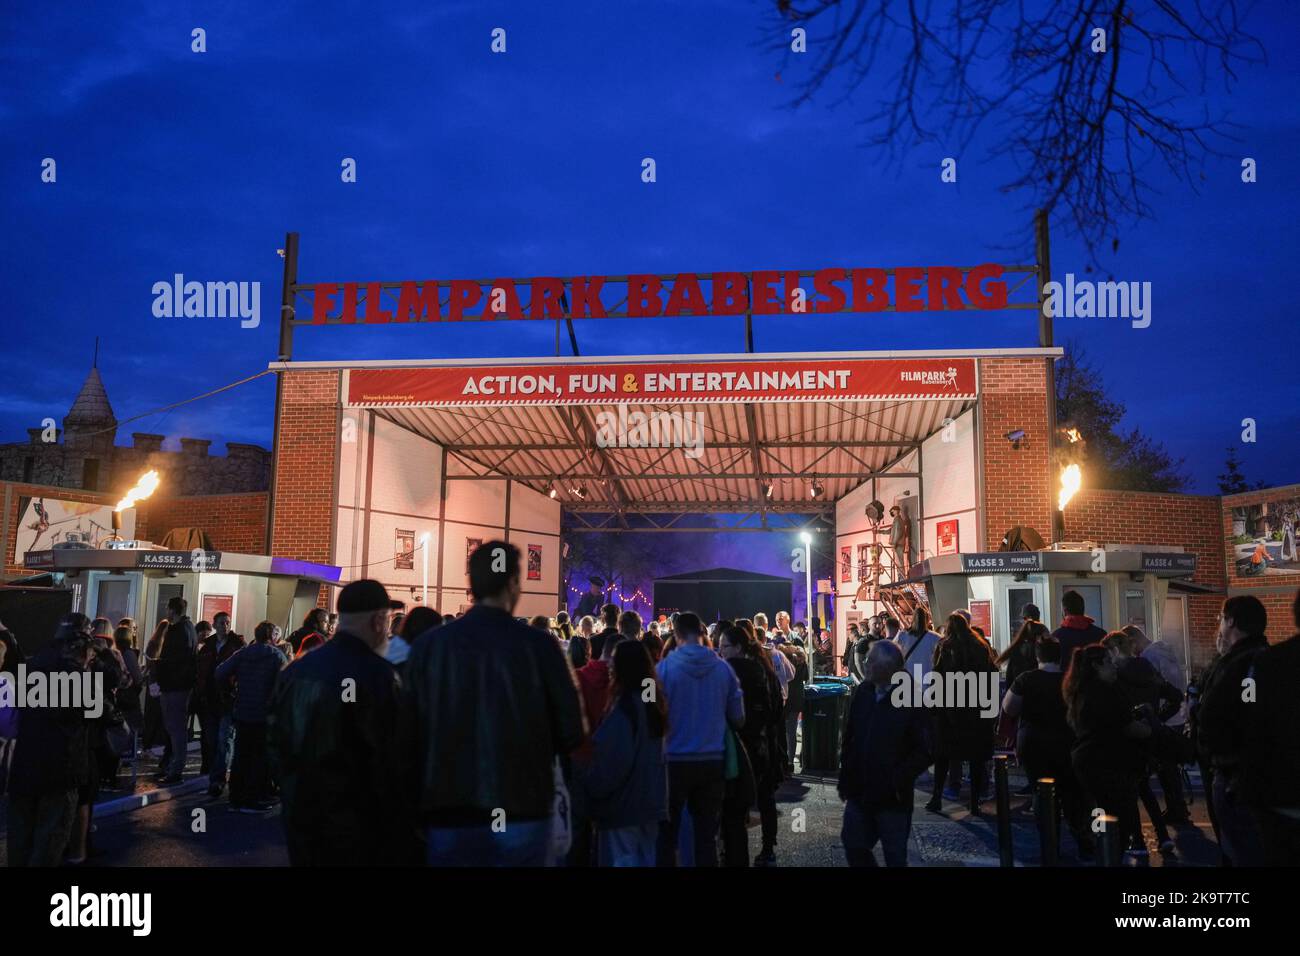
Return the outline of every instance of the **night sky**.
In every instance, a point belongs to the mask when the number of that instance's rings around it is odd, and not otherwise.
[[[62,4],[8,3],[0,32],[0,211],[7,239],[0,274],[7,320],[0,360],[0,441],[20,441],[45,416],[62,419],[90,364],[94,337],[102,336],[99,365],[119,420],[250,375],[274,358],[283,233],[301,232],[301,279],[329,281],[948,264],[1028,261],[1032,239],[1030,198],[1001,192],[1010,170],[976,149],[961,157],[958,185],[941,184],[937,170],[945,145],[924,146],[891,165],[863,146],[869,91],[837,104],[838,86],[798,111],[788,108],[800,70],[764,49],[770,3],[693,1],[676,3]],[[1300,481],[1300,338],[1294,309],[1300,189],[1290,168],[1300,144],[1296,46],[1300,8],[1281,2],[1259,4],[1245,24],[1267,46],[1268,66],[1243,68],[1234,87],[1189,85],[1190,104],[1238,124],[1222,155],[1206,157],[1199,194],[1153,170],[1152,220],[1126,225],[1102,272],[1154,284],[1152,326],[1137,331],[1121,320],[1058,319],[1057,338],[1083,343],[1135,424],[1185,458],[1192,491],[1209,492],[1245,416],[1259,421],[1259,443],[1240,448],[1246,476],[1275,484]],[[1034,314],[965,312],[898,316],[758,317],[754,326],[759,351],[1036,345]],[[553,323],[300,330],[298,359],[554,355]],[[579,322],[583,355],[744,350],[741,318]],[[269,376],[223,396],[122,426],[120,443],[136,430],[226,440],[271,443],[273,385]],[[154,318],[151,286],[179,272],[196,280],[261,281],[262,327],[242,330],[234,319]],[[1053,231],[1053,272],[1084,272],[1085,252],[1059,227]],[[1240,182],[1241,156],[1258,159],[1259,183]],[[492,28],[507,29],[507,54],[489,52]],[[208,53],[190,52],[192,28],[206,28]],[[357,159],[358,182],[340,182],[342,158]],[[641,159],[656,158],[658,182],[641,183]],[[43,158],[57,160],[57,184],[40,182]]]

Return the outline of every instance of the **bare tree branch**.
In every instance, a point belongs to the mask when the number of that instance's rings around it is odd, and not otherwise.
[[[1213,80],[1230,89],[1240,66],[1266,62],[1263,43],[1243,30],[1239,0],[1054,0],[1033,4],[1016,0],[777,0],[766,47],[791,62],[790,30],[804,27],[811,66],[790,106],[803,106],[842,82],[835,106],[843,106],[865,91],[874,101],[861,118],[868,143],[894,162],[921,144],[938,144],[955,156],[970,149],[980,131],[989,126],[988,156],[1009,158],[1016,171],[1001,189],[1025,198],[1027,208],[1046,208],[1054,220],[1082,238],[1094,259],[1107,240],[1115,248],[1117,227],[1152,215],[1149,199],[1161,183],[1178,182],[1195,191],[1203,175],[1200,164],[1230,138],[1236,125],[1196,104]],[[1093,30],[1105,29],[1105,53],[1093,50]]]

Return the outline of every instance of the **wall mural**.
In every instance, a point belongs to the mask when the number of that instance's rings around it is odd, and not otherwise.
[[[1255,504],[1232,508],[1232,536],[1230,540],[1237,574],[1250,577],[1265,576],[1300,575],[1300,556],[1297,552],[1297,534],[1300,529],[1300,495],[1289,494]]]

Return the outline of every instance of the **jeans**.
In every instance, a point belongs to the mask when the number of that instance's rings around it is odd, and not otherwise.
[[[490,824],[459,827],[431,827],[426,829],[426,861],[429,866],[448,867],[474,866],[511,867],[544,867],[552,865],[552,821],[547,820],[506,822],[504,829],[495,832]]]
[[[235,749],[230,778],[230,801],[233,806],[248,806],[267,799],[270,795],[270,778],[267,748],[267,723],[260,722],[235,721]]]
[[[692,822],[695,867],[717,867],[716,838],[725,789],[723,760],[690,761],[686,760],[668,760],[670,819],[661,827],[658,851],[658,866],[676,866],[678,833],[684,808],[689,808]]]
[[[209,767],[209,786],[223,786],[226,781],[235,739],[235,725],[232,717],[227,714],[210,714],[205,716],[203,726],[206,734],[210,721],[213,725],[212,738],[212,748]]]
[[[35,796],[10,794],[7,819],[8,867],[56,867],[61,865],[73,826],[77,809],[78,791],[74,788]]]
[[[786,761],[789,768],[793,768],[796,755],[799,713],[797,709],[792,708],[787,704],[785,716],[787,743]]]
[[[170,761],[164,769],[168,776],[179,776],[185,768],[189,728],[188,723],[188,711],[189,691],[163,691],[160,696],[163,726],[170,744]]]
[[[841,836],[849,867],[877,867],[873,851],[876,842],[880,843],[887,867],[905,867],[907,863],[907,846],[910,834],[912,808],[876,808],[864,806],[851,798],[845,804]]]
[[[660,826],[658,822],[599,830],[597,837],[599,865],[603,867],[651,867],[655,865],[658,837]]]

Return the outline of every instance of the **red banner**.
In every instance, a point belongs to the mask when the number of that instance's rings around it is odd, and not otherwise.
[[[563,404],[792,402],[918,399],[974,399],[976,395],[975,359],[924,358],[920,359],[810,360],[772,360],[666,363],[619,363],[507,366],[430,367],[398,369],[352,369],[349,374],[348,401],[351,406],[379,407],[408,406],[477,406]]]

